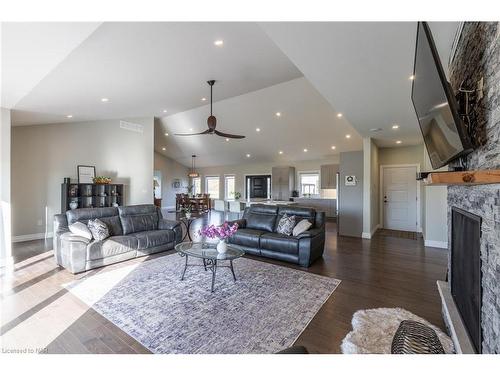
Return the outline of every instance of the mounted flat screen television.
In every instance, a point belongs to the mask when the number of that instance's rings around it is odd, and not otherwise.
[[[436,169],[446,165],[450,162],[472,151],[472,146],[465,125],[459,115],[457,101],[447,80],[438,55],[429,26],[426,22],[418,22],[411,97],[423,137],[433,168]]]

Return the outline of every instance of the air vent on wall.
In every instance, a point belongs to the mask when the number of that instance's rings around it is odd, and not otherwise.
[[[124,121],[120,121],[120,128],[139,133],[143,133],[144,126],[140,124],[137,124],[129,122]]]

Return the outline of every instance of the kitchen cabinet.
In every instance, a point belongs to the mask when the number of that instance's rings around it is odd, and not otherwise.
[[[314,198],[294,198],[294,202],[296,202],[297,206],[314,208],[316,211],[325,212],[326,217],[337,217],[336,208],[336,199]]]
[[[295,187],[295,167],[284,166],[286,167],[273,167],[272,170],[272,195],[271,195],[274,200],[289,200],[291,194]]]
[[[335,189],[336,187],[336,176],[339,169],[339,165],[337,164],[329,164],[327,165],[321,165],[320,168],[320,172],[321,184],[320,182],[321,189]]]

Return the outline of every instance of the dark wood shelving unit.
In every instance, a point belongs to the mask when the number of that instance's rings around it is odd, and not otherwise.
[[[78,208],[113,207],[114,204],[121,206],[124,204],[123,192],[124,194],[123,184],[101,184],[79,183],[61,183],[61,214],[71,209],[69,204],[75,200],[78,204]]]

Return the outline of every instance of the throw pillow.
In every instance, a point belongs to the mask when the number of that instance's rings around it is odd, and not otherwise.
[[[87,239],[90,240],[92,239],[92,234],[88,228],[84,223],[80,222],[76,222],[74,223],[69,225],[68,228],[70,232],[76,235]]]
[[[302,219],[293,229],[293,236],[297,236],[306,231],[312,226],[312,223],[305,219]]]
[[[93,238],[97,241],[101,241],[109,237],[110,236],[108,227],[105,223],[98,219],[94,219],[96,220],[89,220],[88,225],[89,230],[91,231]]]
[[[286,214],[284,214],[280,220],[278,224],[277,231],[277,233],[283,234],[289,236],[292,234],[293,229],[295,225],[295,220],[296,222],[295,216],[290,216],[290,217]]]

